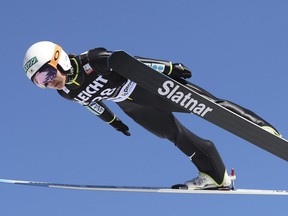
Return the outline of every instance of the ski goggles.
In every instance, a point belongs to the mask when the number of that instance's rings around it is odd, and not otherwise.
[[[33,81],[38,87],[42,88],[46,88],[49,83],[53,81],[53,80],[56,76],[57,72],[57,69],[48,64],[44,67],[44,68],[37,72],[34,77],[33,80]]]
[[[49,63],[39,70],[35,75],[33,79],[33,81],[38,87],[42,88],[46,88],[50,82],[52,82],[55,77],[56,77],[57,71],[57,66],[60,59],[60,54],[61,56],[62,49],[59,45],[55,44],[55,48],[51,59]]]

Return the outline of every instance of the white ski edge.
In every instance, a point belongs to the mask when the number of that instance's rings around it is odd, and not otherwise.
[[[288,190],[270,190],[248,189],[222,190],[196,190],[174,189],[162,187],[147,187],[113,186],[89,185],[63,184],[43,182],[29,181],[16,180],[4,179],[0,179],[0,183],[13,184],[19,185],[34,186],[46,187],[51,188],[70,189],[77,190],[100,191],[128,192],[141,192],[160,193],[193,194],[208,194],[231,195],[281,195],[288,196]]]

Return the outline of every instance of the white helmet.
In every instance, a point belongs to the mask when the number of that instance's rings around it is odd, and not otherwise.
[[[71,64],[70,60],[68,56],[62,48],[58,45],[54,43],[47,41],[42,41],[34,44],[28,49],[25,55],[23,63],[23,66],[27,76],[30,80],[37,71],[46,64],[48,63],[52,66],[57,69],[58,64],[59,65],[63,71],[67,71],[71,69]]]

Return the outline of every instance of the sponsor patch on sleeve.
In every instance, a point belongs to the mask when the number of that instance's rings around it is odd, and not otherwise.
[[[105,108],[100,105],[99,104],[95,102],[91,102],[88,106],[92,112],[93,111],[96,115],[101,115],[105,110]]]

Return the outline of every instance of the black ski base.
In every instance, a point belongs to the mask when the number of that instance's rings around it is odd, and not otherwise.
[[[188,113],[194,114],[224,129],[273,154],[280,158],[288,161],[288,141],[280,137],[278,137],[266,131],[261,127],[218,104],[201,95],[192,89],[176,81],[171,78],[156,71],[126,53],[122,51],[116,51],[108,59],[109,66],[117,73],[135,82],[142,87],[172,103],[179,108]]]

